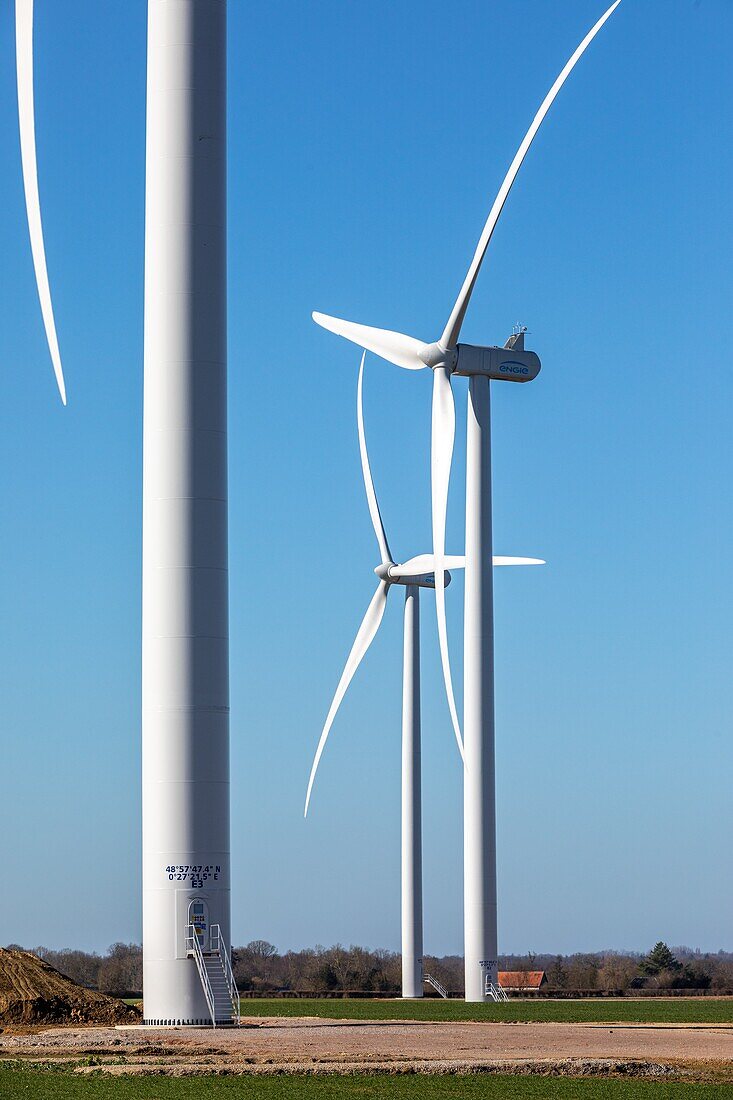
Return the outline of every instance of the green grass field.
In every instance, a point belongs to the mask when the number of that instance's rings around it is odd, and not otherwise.
[[[733,999],[696,998],[589,1000],[563,1001],[511,1001],[501,1004],[469,1005],[462,1001],[431,998],[413,1001],[391,1000],[309,999],[242,999],[240,1009],[242,1016],[313,1016],[336,1019],[391,1019],[429,1021],[544,1022],[589,1022],[733,1024]]]
[[[4,1100],[166,1100],[276,1100],[452,1100],[733,1100],[733,1085],[651,1081],[570,1079],[566,1078],[487,1076],[462,1077],[421,1075],[392,1077],[310,1077],[302,1076],[206,1078],[125,1077],[113,1078],[100,1076],[78,1077],[68,1071],[58,1072],[22,1068],[18,1069],[0,1065],[0,1097]]]

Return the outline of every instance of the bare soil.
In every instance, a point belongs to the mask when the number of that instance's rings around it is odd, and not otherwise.
[[[32,953],[24,951],[0,949],[0,1025],[78,1024],[103,1024],[134,1023],[140,1019],[139,1010],[109,996],[81,987]]]
[[[241,1029],[110,1027],[50,1029],[0,1034],[0,1059],[75,1065],[82,1072],[183,1075],[202,1074],[325,1073],[461,1073],[500,1072],[556,1074],[580,1076],[680,1076],[695,1079],[733,1080],[733,1028],[724,1026],[455,1023],[387,1021],[371,1022],[315,1019],[250,1018]]]

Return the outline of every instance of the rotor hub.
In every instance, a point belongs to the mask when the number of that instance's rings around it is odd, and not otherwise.
[[[443,367],[450,373],[455,369],[458,361],[458,353],[456,349],[445,349],[438,342],[434,342],[419,352],[419,357],[426,365],[432,369]]]
[[[390,561],[383,563],[376,567],[374,571],[378,578],[389,585],[399,585],[405,587],[413,587],[435,589],[435,572],[429,572],[411,575],[393,575],[392,570],[399,569],[399,564]],[[451,581],[451,575],[448,569],[444,570],[445,586],[449,585]]]

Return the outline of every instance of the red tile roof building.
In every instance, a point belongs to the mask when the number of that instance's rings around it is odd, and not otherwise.
[[[500,987],[506,990],[523,991],[528,992],[537,991],[548,982],[544,971],[507,971],[505,972],[499,972],[499,983]]]

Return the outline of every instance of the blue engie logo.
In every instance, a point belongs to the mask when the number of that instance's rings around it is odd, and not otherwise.
[[[527,376],[529,373],[529,368],[517,362],[510,361],[501,364],[499,368],[500,373]]]

